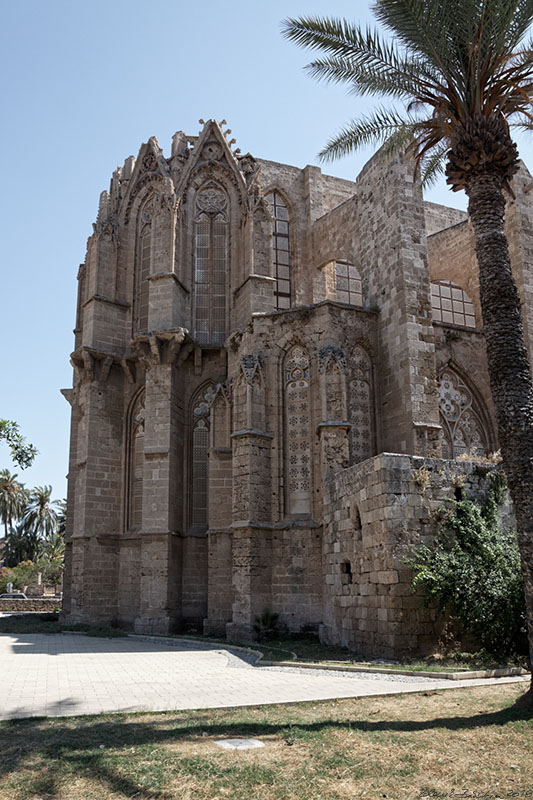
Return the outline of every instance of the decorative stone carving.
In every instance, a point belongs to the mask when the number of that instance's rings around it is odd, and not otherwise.
[[[480,455],[487,452],[487,436],[478,413],[475,409],[472,393],[461,378],[452,370],[448,368],[440,375],[438,387],[438,401],[442,428],[441,439],[443,458],[454,458],[464,453],[476,454]]]
[[[211,141],[204,145],[202,152],[202,157],[206,160],[212,162],[218,161],[222,158],[223,152],[222,146],[217,142]]]
[[[347,364],[344,352],[341,348],[333,345],[328,345],[320,348],[318,352],[318,364],[319,372],[324,373],[326,370],[330,362],[335,362],[342,367],[343,371],[347,371]]]
[[[158,165],[157,158],[153,152],[149,152],[144,156],[142,160],[141,167],[143,172],[152,171],[156,169]]]
[[[252,384],[254,380],[257,376],[262,376],[262,369],[264,362],[263,354],[251,354],[247,355],[242,355],[240,361],[242,373],[247,383]]]
[[[179,356],[182,345],[188,337],[188,331],[184,328],[179,328],[172,331],[164,331],[148,335],[139,335],[134,338],[131,343],[132,352],[148,367],[157,365],[173,363],[175,359]]]
[[[210,408],[215,398],[215,387],[211,384],[204,393],[197,398],[195,406],[193,410],[193,415],[195,418],[208,417],[210,412]]]
[[[142,208],[141,213],[141,222],[144,226],[144,224],[150,224],[159,201],[159,196],[157,193],[153,193],[149,199]]]
[[[213,187],[211,187],[203,190],[199,193],[196,200],[198,208],[207,213],[213,214],[222,212],[225,208],[227,203],[225,195],[221,190]]]

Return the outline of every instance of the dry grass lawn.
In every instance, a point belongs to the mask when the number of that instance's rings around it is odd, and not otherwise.
[[[386,697],[210,711],[107,715],[72,718],[22,720],[0,723],[0,800],[122,800],[126,798],[162,800],[344,800],[351,798],[406,800],[425,797],[533,798],[533,716],[512,706],[516,698],[525,691],[526,683]],[[267,745],[262,749],[246,751],[221,751],[213,742],[220,737],[258,737]]]

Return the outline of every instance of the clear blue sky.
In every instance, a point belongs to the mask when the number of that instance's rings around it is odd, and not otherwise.
[[[351,98],[341,88],[316,84],[302,70],[310,55],[280,37],[280,22],[284,17],[311,14],[347,16],[364,24],[372,20],[367,3],[342,0],[246,0],[189,2],[170,0],[3,0],[0,38],[2,123],[1,262],[0,304],[1,360],[0,417],[18,420],[24,433],[40,450],[33,467],[18,474],[28,486],[52,484],[56,498],[65,495],[68,458],[69,406],[58,390],[73,385],[69,356],[73,346],[77,267],[84,259],[86,239],[91,232],[100,192],[108,186],[112,170],[153,134],[169,156],[171,135],[180,128],[190,134],[199,132],[198,118],[226,119],[242,152],[295,165],[317,164],[316,153],[343,123],[364,112],[368,101]],[[328,173],[353,179],[369,156],[369,151],[322,168]],[[428,196],[435,201],[464,208],[465,199],[439,186]],[[522,158],[532,166],[531,140],[520,141]],[[0,467],[13,468],[7,448],[0,446]]]

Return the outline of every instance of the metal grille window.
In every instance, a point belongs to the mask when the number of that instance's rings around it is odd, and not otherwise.
[[[358,306],[363,306],[362,282],[360,275],[356,267],[346,260],[337,260],[335,267],[335,274],[336,296],[336,301]]]
[[[433,320],[469,327],[476,328],[475,314],[473,304],[469,296],[456,284],[449,281],[438,281],[431,284],[431,300],[432,304]]]
[[[288,210],[281,196],[275,192],[267,194],[265,199],[269,204],[274,223],[273,240],[273,252],[274,274],[276,281],[274,293],[277,309],[286,309],[291,307],[291,292],[289,218]]]
[[[223,192],[217,189],[211,188],[199,193],[197,200],[199,211],[195,224],[194,264],[195,304],[195,337],[200,344],[222,345],[226,337],[227,254],[227,223],[225,214],[226,198]]]

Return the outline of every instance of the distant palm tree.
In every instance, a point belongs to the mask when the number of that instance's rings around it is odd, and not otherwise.
[[[5,536],[7,537],[11,526],[15,520],[22,516],[25,507],[28,500],[28,494],[23,485],[16,480],[17,474],[11,474],[7,468],[0,471],[0,518],[4,526]]]
[[[378,20],[394,35],[392,41],[382,39],[377,32],[363,29],[344,20],[304,17],[285,21],[285,36],[301,45],[323,51],[326,55],[308,65],[309,72],[318,79],[347,84],[354,94],[383,96],[394,102],[392,108],[380,110],[350,124],[329,142],[320,155],[326,160],[342,156],[369,142],[383,143],[383,155],[391,155],[406,149],[421,168],[423,181],[428,182],[444,169],[453,191],[464,189],[469,199],[468,210],[474,233],[480,278],[480,295],[491,387],[504,466],[516,514],[528,617],[531,664],[533,671],[533,389],[524,336],[519,296],[512,276],[508,245],[504,229],[505,194],[518,167],[518,151],[510,135],[509,120],[523,127],[532,127],[533,69],[533,41],[522,42],[533,20],[533,0],[375,0],[372,8]],[[406,106],[405,113],[397,110],[398,100]]]
[[[58,514],[54,508],[57,502],[51,500],[52,487],[46,485],[42,487],[38,486],[31,490],[24,515],[24,521],[29,528],[33,528],[38,535],[46,538],[56,531],[58,526]]]
[[[29,526],[24,520],[11,527],[9,534],[5,540],[4,560],[7,567],[13,567],[24,561],[35,561],[39,553],[41,542],[41,538],[35,529]]]

